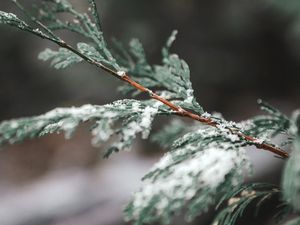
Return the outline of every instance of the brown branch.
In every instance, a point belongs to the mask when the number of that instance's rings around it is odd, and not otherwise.
[[[191,112],[184,109],[172,103],[148,89],[139,84],[131,79],[130,79],[128,75],[123,75],[122,79],[140,91],[149,93],[150,97],[159,101],[166,105],[173,110],[176,111],[179,116],[191,118],[191,119],[196,120],[204,124],[218,128],[217,127],[218,123],[209,118],[204,117]],[[237,132],[233,132],[231,128],[227,128],[229,131],[248,141],[253,143],[257,148],[269,151],[283,158],[285,158],[289,157],[289,154],[285,151],[279,148],[269,144],[265,143],[260,143],[258,139],[254,137],[246,135],[239,131]]]
[[[209,118],[204,117],[202,116],[186,110],[172,103],[166,99],[158,95],[149,89],[136,82],[130,78],[128,74],[124,73],[120,73],[113,70],[94,60],[87,57],[71,47],[64,42],[60,46],[68,49],[81,57],[91,64],[95,65],[95,66],[99,67],[107,72],[121,80],[126,82],[130,85],[142,92],[148,93],[150,97],[161,102],[173,110],[177,112],[178,116],[187,117],[200,122],[207,125],[212,126],[217,128],[218,123]],[[234,133],[230,128],[226,128],[231,132],[248,141],[254,144],[257,148],[269,151],[283,158],[289,157],[289,154],[285,151],[281,149],[270,144],[264,143],[260,143],[258,139],[254,137],[245,134],[239,131]]]
[[[166,99],[160,96],[149,89],[143,86],[130,78],[129,75],[122,71],[115,71],[111,69],[99,62],[81,53],[71,46],[67,44],[64,41],[60,40],[56,42],[58,45],[71,51],[75,54],[79,56],[87,62],[100,68],[117,78],[127,83],[133,87],[141,91],[141,92],[148,93],[151,98],[161,102],[170,108],[177,113],[177,115],[195,120],[207,125],[212,126],[217,128],[218,123],[210,118],[207,118],[184,109],[172,103]],[[240,131],[234,131],[230,128],[226,128],[232,133],[255,145],[258,149],[262,149],[274,153],[274,154],[283,158],[288,158],[289,154],[285,151],[273,145],[265,143],[262,143],[256,138],[245,134]]]
[[[16,1],[13,1],[21,11],[35,23],[43,28],[50,36],[40,35],[36,33],[32,33],[38,36],[51,41],[55,43],[61,47],[69,50],[80,57],[84,60],[91,64],[96,66],[107,72],[117,78],[127,83],[142,92],[148,93],[150,97],[159,101],[170,108],[177,113],[178,116],[187,117],[200,122],[204,124],[218,128],[218,122],[214,121],[210,118],[207,118],[202,116],[186,110],[174,104],[145,87],[131,79],[128,74],[122,71],[116,71],[89,57],[83,54],[76,49],[69,45],[64,41],[60,38],[53,34],[53,32],[49,29],[43,23],[33,16],[27,13],[23,6]],[[265,143],[261,143],[257,138],[247,135],[238,130],[234,130],[228,127],[226,129],[232,133],[255,145],[257,148],[269,151],[283,158],[289,157],[289,154],[283,150],[277,147],[270,144]],[[95,8],[92,10],[96,10],[96,6],[94,5]],[[94,4],[93,0],[90,3]],[[96,20],[100,20],[97,17]],[[100,27],[97,28],[100,29]]]

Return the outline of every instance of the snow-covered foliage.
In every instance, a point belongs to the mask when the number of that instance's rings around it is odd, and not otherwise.
[[[104,156],[108,156],[113,152],[129,148],[138,134],[143,138],[148,138],[154,118],[160,115],[175,115],[186,116],[194,119],[194,123],[188,123],[176,119],[152,136],[152,140],[168,150],[158,163],[145,175],[141,188],[135,193],[125,211],[126,218],[139,224],[161,221],[168,224],[174,215],[183,211],[187,220],[191,220],[205,211],[215,203],[228,201],[228,203],[216,218],[213,225],[233,225],[238,217],[251,202],[258,199],[260,204],[274,194],[281,194],[277,187],[257,184],[243,185],[244,176],[248,174],[251,164],[245,154],[245,147],[254,145],[261,149],[264,143],[269,149],[277,146],[268,143],[278,134],[287,136],[285,143],[293,143],[293,151],[285,169],[282,185],[284,204],[299,213],[300,209],[299,161],[300,113],[296,110],[290,118],[264,101],[259,101],[259,105],[268,114],[237,123],[225,120],[222,116],[205,112],[195,98],[187,63],[169,50],[176,38],[177,31],[173,32],[162,49],[162,61],[160,65],[151,65],[148,61],[143,47],[138,39],[132,39],[127,47],[115,39],[113,48],[108,47],[103,35],[95,0],[86,1],[89,5],[88,13],[82,13],[76,10],[68,0],[55,0],[39,1],[33,16],[16,0],[11,0],[24,14],[28,21],[23,21],[13,14],[0,11],[0,24],[6,24],[48,40],[58,45],[57,51],[48,48],[39,54],[39,59],[50,62],[55,68],[60,69],[82,62],[87,62],[108,72],[126,83],[119,88],[125,94],[137,95],[142,91],[149,94],[152,100],[140,100],[124,99],[105,105],[85,105],[80,107],[58,108],[39,116],[11,120],[0,123],[0,146],[12,144],[56,132],[63,132],[68,139],[80,124],[88,121],[91,126],[92,144],[96,146],[108,141],[109,147]],[[74,48],[54,33],[58,30],[67,30],[80,35],[82,40]],[[203,125],[198,121],[208,121]],[[62,13],[68,17],[61,17]]]
[[[287,202],[292,205],[293,209],[296,211],[300,212],[300,159],[300,137],[298,137],[294,144],[293,149],[293,153],[287,163],[284,172],[283,177],[283,181],[282,185],[284,192],[284,197]]]
[[[281,133],[286,133],[288,130],[290,126],[290,121],[288,117],[272,106],[266,102],[261,100],[258,100],[258,104],[260,105],[261,109],[262,110],[268,113],[268,115],[263,115],[254,117],[254,118],[240,123],[243,128],[242,131],[249,135],[253,135],[253,136],[257,137],[263,141],[270,141],[270,139],[277,135]]]
[[[7,13],[2,11],[0,11],[0,24],[6,24],[17,28],[34,34],[42,38],[46,38],[47,39],[49,38],[48,35],[43,32],[39,29],[38,28],[34,28],[29,25],[24,21],[18,18],[15,14],[11,13]]]
[[[118,136],[114,140],[113,144],[110,146],[105,155],[108,156],[114,151],[118,151],[130,147],[137,134],[141,133],[143,138],[147,138],[149,134],[153,120],[155,116],[166,112],[166,110],[160,109],[160,104],[154,103],[153,100],[141,102],[134,100],[121,100],[103,106],[85,105],[78,108],[73,107],[69,108],[58,108],[39,116],[28,118],[24,118],[1,122],[0,127],[0,146],[6,143],[17,143],[29,138],[34,138],[53,133],[65,132],[65,138],[70,138],[73,133],[80,123],[89,121],[93,122],[91,129],[91,132],[93,136],[92,143],[96,146],[108,140],[113,136]],[[118,122],[122,122],[121,127],[117,126]]]
[[[265,202],[269,200],[273,197],[277,197],[281,193],[278,187],[270,184],[258,183],[252,183],[254,184],[249,184],[234,188],[226,193],[218,204],[218,206],[226,204],[220,213],[217,216],[212,224],[213,225],[234,225],[239,217],[241,217],[246,208],[252,203],[256,203],[257,211]]]
[[[244,149],[226,149],[215,147],[210,147],[205,149],[200,149],[193,154],[188,154],[189,148],[178,149],[165,154],[165,156],[159,161],[145,178],[143,185],[140,190],[135,193],[132,202],[127,206],[126,211],[128,219],[135,220],[136,224],[151,223],[159,218],[165,223],[170,223],[173,214],[187,206],[186,220],[191,220],[202,212],[206,211],[210,205],[214,203],[216,199],[227,192],[228,190],[240,185],[243,179],[243,172],[246,167]],[[181,159],[182,155],[184,159]]]
[[[51,62],[51,66],[53,66],[57,69],[63,69],[74,64],[82,61],[82,58],[81,58],[72,52],[68,50],[60,47],[58,51],[54,51],[48,48],[39,54],[38,58],[41,60],[45,61],[52,60]]]

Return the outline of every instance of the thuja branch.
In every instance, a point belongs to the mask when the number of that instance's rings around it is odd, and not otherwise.
[[[17,27],[22,30],[32,33],[40,37],[51,41],[63,48],[72,52],[83,60],[102,69],[122,81],[127,83],[136,89],[146,93],[152,98],[162,103],[174,111],[177,115],[195,120],[207,125],[212,126],[218,129],[222,126],[232,134],[237,136],[256,146],[257,148],[269,151],[281,157],[286,158],[289,156],[287,152],[273,145],[262,142],[257,138],[244,134],[242,131],[225,126],[223,126],[222,122],[204,116],[185,109],[180,106],[175,104],[132,79],[130,75],[124,71],[110,67],[82,52],[73,47],[57,36],[40,21],[32,15],[28,14],[22,6],[15,0],[14,1],[15,3],[33,23],[40,27],[45,33],[41,32],[39,29],[35,29],[13,15],[3,13],[4,23]],[[92,34],[91,38],[98,44],[105,46],[105,43],[99,30],[101,29],[100,22],[97,12],[95,1],[90,0],[90,2],[93,15],[97,24],[98,32]],[[68,5],[66,5],[64,9],[76,17],[81,20],[87,30],[91,31],[92,26],[86,15],[81,15]],[[108,60],[113,60],[109,51],[103,50],[104,54]],[[171,42],[167,44],[168,48],[171,45],[172,39]]]
[[[120,79],[128,83],[132,86],[141,91],[144,92],[148,93],[150,97],[157,100],[161,102],[173,110],[176,111],[177,115],[184,117],[187,117],[200,122],[204,124],[218,128],[219,123],[209,118],[207,118],[184,109],[174,104],[162,97],[156,94],[152,91],[147,88],[144,87],[138,83],[130,79],[129,75],[125,74]],[[289,157],[289,154],[285,151],[281,149],[270,144],[264,143],[259,143],[258,139],[254,137],[246,135],[240,131],[233,131],[232,129],[228,128],[227,129],[233,134],[235,134],[244,139],[254,144],[257,148],[269,151],[281,157],[285,158]]]
[[[200,122],[204,124],[218,128],[219,123],[215,121],[210,118],[207,118],[189,111],[183,108],[172,103],[166,99],[147,88],[130,78],[128,74],[123,71],[117,71],[113,70],[98,62],[84,55],[71,46],[67,44],[63,41],[56,43],[65,48],[71,51],[82,58],[89,63],[98,67],[102,69],[117,78],[127,83],[136,89],[142,92],[148,93],[151,98],[161,102],[176,112],[176,114],[180,116],[189,118]],[[259,143],[260,141],[256,138],[245,134],[238,130],[234,130],[227,128],[231,133],[236,135],[242,138],[256,146],[257,148],[269,151],[281,157],[286,158],[290,155],[285,151],[281,149],[270,144],[264,143]]]

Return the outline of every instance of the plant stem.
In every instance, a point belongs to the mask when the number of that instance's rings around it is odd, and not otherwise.
[[[177,115],[195,120],[207,125],[215,127],[217,130],[220,123],[215,121],[210,118],[205,117],[194,113],[174,104],[156,93],[133,80],[130,76],[123,71],[116,71],[108,67],[84,54],[74,48],[59,37],[58,37],[40,21],[36,18],[30,14],[26,12],[22,5],[16,0],[11,1],[31,20],[36,24],[44,29],[48,34],[48,35],[41,34],[36,32],[32,32],[31,30],[26,30],[38,36],[51,41],[55,43],[61,47],[67,49],[80,57],[85,61],[93,65],[98,67],[124,82],[125,82],[142,92],[148,93],[151,98],[161,102],[165,105],[172,109]],[[259,149],[269,151],[283,158],[288,158],[289,154],[285,151],[271,144],[261,143],[257,138],[243,134],[240,130],[232,129],[229,127],[225,127],[229,132],[242,138],[250,143],[254,145]],[[94,0],[89,0],[92,8],[91,9],[98,29],[101,30],[101,27],[99,15],[97,13],[97,8]],[[71,11],[75,16],[79,16],[76,11]]]
[[[161,102],[170,108],[177,113],[177,115],[195,120],[207,125],[212,126],[217,128],[218,123],[210,118],[207,118],[184,109],[172,103],[166,99],[158,95],[149,89],[143,86],[132,79],[131,79],[129,75],[125,73],[121,75],[117,72],[96,61],[84,55],[75,49],[71,46],[62,41],[60,41],[55,43],[59,44],[58,45],[71,51],[82,58],[89,63],[96,66],[100,68],[119,79],[127,83],[142,92],[148,93],[151,98]],[[260,143],[258,139],[254,137],[246,135],[240,131],[234,131],[229,128],[227,128],[231,133],[236,135],[255,145],[258,149],[262,149],[273,153],[283,158],[288,158],[289,154],[285,151],[277,147],[270,144],[264,143]]]

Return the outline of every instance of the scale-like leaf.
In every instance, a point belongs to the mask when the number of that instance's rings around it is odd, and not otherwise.
[[[250,184],[241,186],[228,191],[222,198],[218,205],[225,203],[225,207],[219,213],[212,224],[213,225],[234,225],[239,217],[241,217],[246,209],[251,203],[256,202],[256,214],[260,208],[263,203],[268,200],[275,195],[280,194],[280,190],[273,185],[267,184],[263,184],[257,183],[259,184]]]
[[[149,134],[152,122],[155,116],[167,112],[160,108],[160,105],[155,104],[151,101],[146,101],[144,102],[132,100],[121,100],[113,103],[101,106],[85,105],[78,108],[57,108],[43,115],[28,118],[24,118],[2,122],[0,125],[0,146],[10,142],[11,144],[20,142],[26,139],[30,139],[56,132],[64,132],[66,137],[69,138],[81,122],[91,121],[95,124],[92,126],[93,144],[97,145],[108,140],[113,134],[117,135],[117,137],[112,145],[115,152],[125,148],[129,148],[137,134],[141,133],[143,138],[146,138]],[[123,121],[123,126],[120,127],[116,126],[118,121]],[[114,152],[110,150],[107,152],[111,153]]]
[[[162,147],[166,149],[170,148],[173,142],[185,133],[186,133],[189,131],[193,130],[194,126],[190,126],[181,120],[177,119],[173,119],[170,124],[166,125],[163,129],[158,132],[157,132],[151,136],[151,141],[152,141],[158,144]]]
[[[125,211],[127,219],[135,221],[135,224],[146,224],[159,220],[165,223],[170,223],[172,216],[186,208],[186,219],[191,220],[198,215],[205,211],[219,198],[225,193],[241,183],[243,179],[243,170],[245,169],[244,152],[242,149],[227,149],[215,147],[210,147],[206,149],[201,149],[183,160],[180,159],[181,153],[187,151],[184,149],[179,149],[175,152],[168,153],[157,163],[144,180],[141,189],[134,194],[132,202],[127,207]]]
[[[41,52],[38,57],[40,60],[47,61],[51,60],[51,66],[52,66],[57,69],[65,69],[65,68],[77,63],[82,62],[82,58],[81,58],[72,52],[68,50],[63,48],[59,48],[58,51],[54,51],[48,48]]]
[[[50,38],[47,34],[43,32],[38,28],[34,28],[29,25],[24,21],[18,18],[15,14],[11,13],[7,13],[2,11],[0,11],[0,24],[6,24],[24,31],[26,31],[36,35],[42,38],[50,39]]]
[[[118,53],[116,57],[120,63],[120,65],[126,69],[133,79],[137,81],[144,86],[148,88],[154,88],[160,90],[157,92],[163,96],[163,97],[184,108],[192,110],[198,113],[203,113],[203,109],[197,102],[194,96],[194,91],[190,79],[190,71],[186,62],[178,57],[178,55],[169,53],[169,49],[174,41],[177,32],[173,32],[162,51],[163,53],[162,65],[150,65],[147,60],[143,46],[136,38],[132,40],[129,45],[129,51],[126,50],[122,44],[115,42],[116,48]],[[125,93],[132,92],[135,96],[136,92],[131,86],[123,86],[119,89]]]
[[[260,142],[269,142],[271,138],[272,138],[281,133],[283,134],[287,134],[291,124],[289,118],[278,110],[266,102],[261,100],[257,100],[262,110],[268,113],[270,115],[265,115],[257,116],[252,119],[250,119],[246,121],[244,121],[239,124],[242,129],[242,130],[245,134],[257,137]]]

